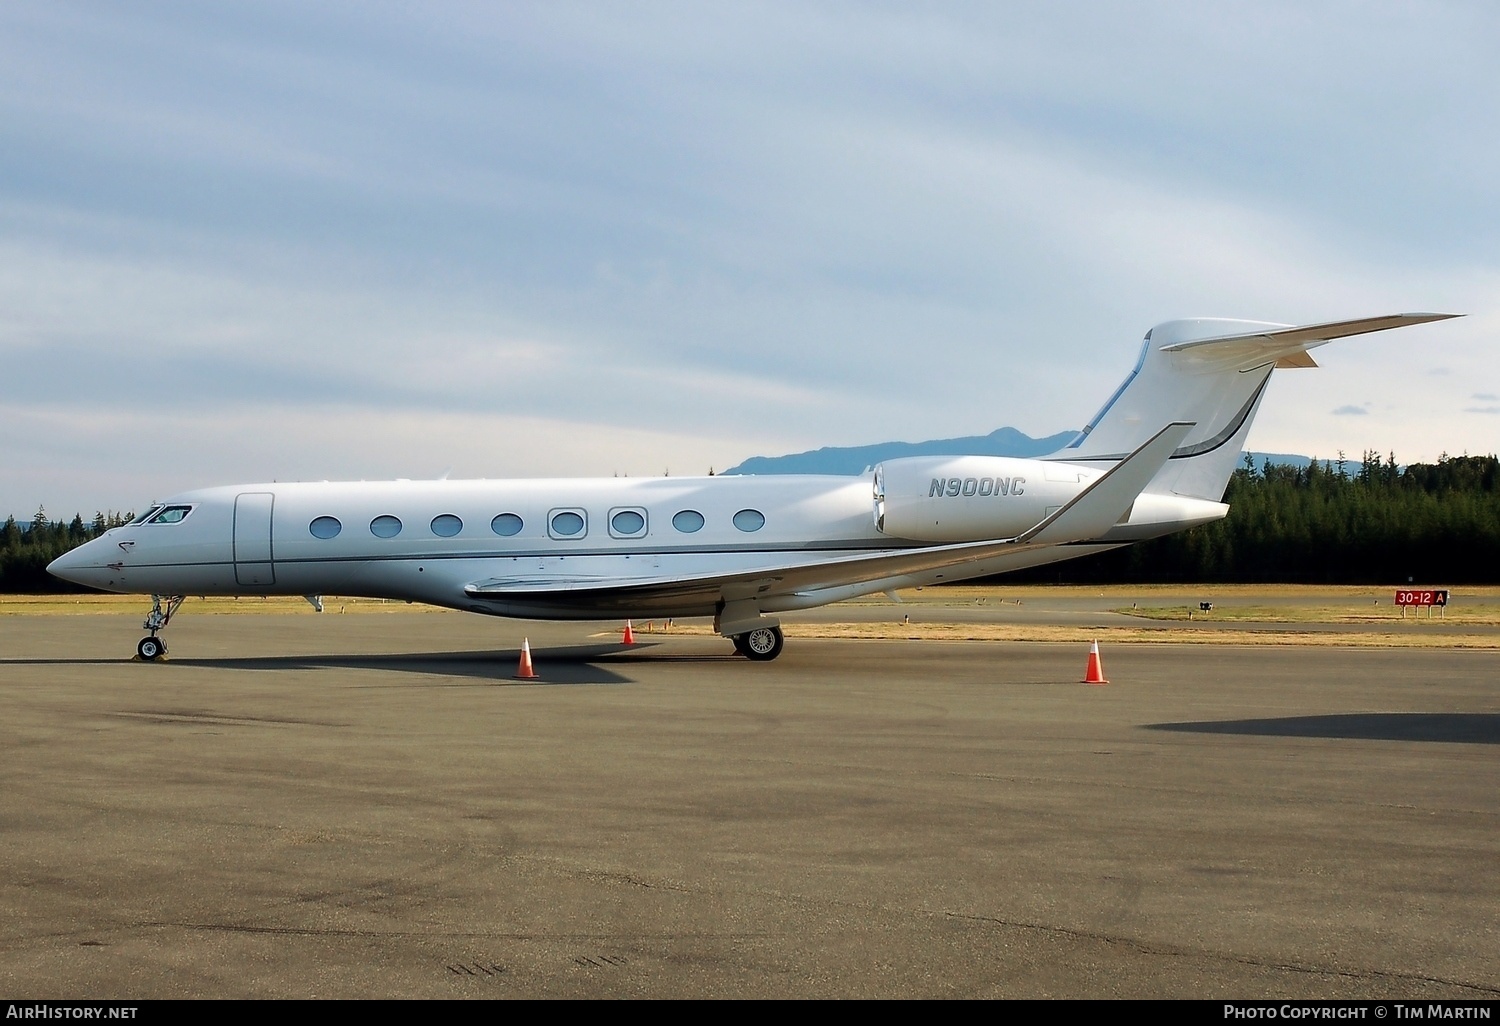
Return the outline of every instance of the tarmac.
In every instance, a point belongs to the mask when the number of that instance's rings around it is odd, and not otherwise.
[[[170,662],[133,662],[138,616],[0,617],[0,998],[1083,997],[1490,999],[1500,996],[1500,660],[1495,651],[1307,647],[1138,644],[1103,648],[1108,686],[1081,685],[1087,649],[1071,644],[789,639],[780,660],[751,664],[718,638],[650,634],[628,649],[600,633],[621,625],[516,623],[460,614],[199,616],[187,606],[167,633]],[[541,682],[513,680],[522,635],[529,636]]]

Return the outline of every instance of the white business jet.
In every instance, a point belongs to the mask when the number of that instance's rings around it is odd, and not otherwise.
[[[1042,459],[958,455],[891,459],[858,477],[808,476],[248,484],[187,492],[153,505],[135,520],[62,555],[47,568],[59,578],[113,592],[151,594],[154,601],[137,654],[150,661],[166,652],[161,633],[186,595],[305,595],[335,594],[415,601],[491,615],[565,620],[713,616],[715,629],[751,660],[772,660],[784,647],[777,614],[892,589],[971,579],[1082,556],[1218,520],[1229,511],[1221,501],[1273,369],[1316,367],[1307,350],[1337,338],[1444,319],[1446,314],[1405,314],[1299,327],[1258,322],[1206,319],[1170,321],[1148,331],[1133,369],[1083,431],[1063,449]]]

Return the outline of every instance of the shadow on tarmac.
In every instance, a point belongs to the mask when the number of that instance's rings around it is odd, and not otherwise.
[[[1356,713],[1278,718],[1150,724],[1145,729],[1169,731],[1283,737],[1439,742],[1481,744],[1500,744],[1500,713]]]
[[[174,667],[278,672],[314,669],[355,669],[466,678],[489,685],[524,686],[634,684],[635,679],[605,665],[627,666],[633,662],[745,663],[745,659],[727,650],[722,654],[651,652],[657,644],[639,641],[633,646],[614,644],[562,647],[531,650],[537,679],[515,679],[520,656],[520,649],[421,653],[284,655],[236,658],[178,658],[169,656],[165,664]],[[0,659],[0,666],[112,666],[137,660],[113,659]]]

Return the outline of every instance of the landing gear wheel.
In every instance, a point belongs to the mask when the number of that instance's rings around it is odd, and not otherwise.
[[[139,658],[146,661],[155,661],[165,656],[167,651],[164,641],[158,636],[158,632],[166,628],[185,599],[183,595],[167,596],[152,594],[153,605],[143,624],[143,628],[151,632],[149,636],[144,638],[138,643],[137,650]]]
[[[748,650],[745,643],[745,635],[734,635],[731,639],[736,653],[742,656],[748,656]]]
[[[736,640],[738,646],[742,643],[743,653],[752,661],[769,661],[775,659],[781,653],[784,643],[783,633],[779,627],[761,627],[741,635]]]

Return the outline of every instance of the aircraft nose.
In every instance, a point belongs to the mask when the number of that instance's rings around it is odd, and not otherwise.
[[[95,557],[98,551],[95,541],[90,541],[63,554],[48,564],[47,571],[55,577],[77,584],[97,586],[100,572],[105,569]]]

